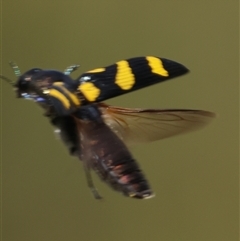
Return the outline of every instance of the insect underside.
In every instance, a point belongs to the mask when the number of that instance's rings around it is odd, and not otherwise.
[[[19,80],[15,82],[3,76],[0,76],[14,87],[19,98],[29,99],[34,101],[44,109],[45,115],[58,132],[60,137],[67,147],[70,154],[76,156],[83,164],[88,184],[95,198],[100,199],[101,197],[94,185],[91,176],[91,170],[95,171],[99,177],[115,190],[121,192],[126,196],[141,199],[149,198],[154,196],[150,186],[138,164],[128,149],[127,145],[155,141],[199,129],[211,121],[215,115],[211,112],[200,110],[176,109],[135,109],[110,106],[106,105],[102,101],[180,76],[187,73],[188,69],[177,62],[162,58],[151,56],[143,56],[119,61],[112,65],[102,68],[98,68],[84,73],[74,81],[69,75],[78,68],[78,64],[70,66],[63,72],[52,70],[44,70],[37,68],[32,69],[22,74],[15,63],[10,64]]]

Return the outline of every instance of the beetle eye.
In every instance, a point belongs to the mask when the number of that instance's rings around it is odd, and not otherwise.
[[[26,93],[25,94],[29,91],[29,81],[26,81],[26,80],[22,78],[23,79],[19,79],[15,85],[17,96],[18,98],[25,97],[22,94]]]
[[[28,81],[24,78],[20,78],[22,79],[19,79],[15,85],[15,86],[18,90],[22,92],[26,92],[28,90],[29,86],[29,81]]]

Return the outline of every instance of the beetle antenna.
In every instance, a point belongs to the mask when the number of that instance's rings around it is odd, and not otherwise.
[[[10,66],[13,70],[15,75],[18,77],[21,75],[21,72],[18,66],[15,62],[11,61],[9,63]],[[0,78],[3,79],[11,85],[14,86],[16,82],[11,80],[11,79],[8,78],[2,75],[0,75]]]
[[[69,75],[74,71],[78,69],[80,65],[70,65],[72,66],[68,66],[64,71],[64,74],[67,75]]]
[[[2,75],[0,75],[0,78],[4,80],[10,84],[10,85],[14,86],[15,83],[16,82]]]
[[[9,62],[10,68],[11,66],[13,70],[15,75],[18,77],[21,75],[21,72],[18,66],[15,62],[11,61]]]

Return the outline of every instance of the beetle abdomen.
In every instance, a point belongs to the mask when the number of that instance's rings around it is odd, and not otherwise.
[[[117,162],[116,161],[110,162],[112,161],[106,161],[100,162],[98,166],[95,170],[100,174],[101,178],[107,182],[110,186],[119,191],[122,191],[124,195],[131,197],[140,199],[149,198],[153,196],[153,192],[152,192],[148,183],[138,165],[136,161],[131,157],[127,159],[123,159]],[[99,172],[100,170],[99,165],[102,165],[101,173]]]

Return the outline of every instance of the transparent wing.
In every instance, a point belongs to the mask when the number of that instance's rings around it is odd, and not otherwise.
[[[176,109],[139,109],[123,108],[111,106],[101,103],[99,106],[106,124],[128,145],[150,142],[193,131],[205,126],[207,124],[215,117],[215,114],[211,112],[200,110]]]

